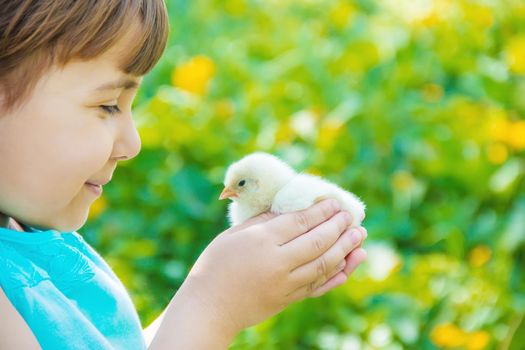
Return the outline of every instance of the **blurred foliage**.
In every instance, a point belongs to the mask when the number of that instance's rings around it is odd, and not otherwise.
[[[525,349],[525,176],[525,3],[520,0],[381,0],[296,0],[168,0],[171,21],[170,43],[160,63],[146,78],[135,104],[135,116],[144,145],[140,156],[122,165],[102,198],[93,205],[90,221],[81,232],[104,256],[129,289],[144,325],[149,324],[165,307],[198,256],[215,235],[226,228],[226,203],[217,200],[227,165],[253,150],[264,150],[280,156],[299,169],[322,175],[360,195],[367,202],[368,260],[345,284],[323,297],[295,304],[280,314],[239,334],[231,349],[502,349]]]

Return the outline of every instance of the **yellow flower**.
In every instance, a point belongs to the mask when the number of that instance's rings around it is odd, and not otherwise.
[[[445,15],[454,11],[457,11],[456,6],[457,6],[453,0],[438,0],[430,2],[431,6],[426,12],[413,11],[413,13],[410,17],[409,21],[412,26],[416,27],[425,27],[429,28],[436,27],[450,19]],[[415,5],[413,9],[417,8]],[[414,4],[418,4],[415,1]]]
[[[504,163],[508,158],[508,152],[507,148],[504,144],[497,142],[498,143],[493,143],[488,146],[487,151],[487,156],[489,161],[494,164],[498,165]]]
[[[430,11],[426,16],[419,18],[412,23],[416,26],[427,27],[429,28],[437,26],[440,23],[441,19],[439,15],[436,11]]]
[[[480,29],[484,29],[489,28],[493,25],[494,21],[494,17],[493,12],[489,7],[477,4],[465,3],[463,12],[465,20],[466,21],[473,24]]]
[[[344,52],[336,62],[336,65],[340,67],[344,71],[359,73],[365,72],[372,67],[378,64],[381,60],[381,54],[379,49],[375,42],[363,40],[363,41],[354,42],[346,48],[346,52]]]
[[[227,13],[233,16],[241,16],[245,14],[248,8],[247,4],[245,0],[225,0],[223,6]]]
[[[469,255],[469,263],[474,267],[480,267],[486,264],[490,259],[492,255],[492,252],[490,248],[484,245],[479,245],[472,249]]]
[[[291,127],[289,122],[284,122],[280,124],[279,124],[275,137],[276,142],[280,144],[288,144],[292,142],[296,135],[292,128]]]
[[[521,120],[511,124],[508,130],[508,143],[515,149],[519,151],[525,149],[525,120]]]
[[[507,137],[507,132],[509,128],[509,122],[503,116],[497,116],[499,117],[494,117],[489,121],[488,126],[488,130],[489,136],[492,140],[501,141],[505,141]]]
[[[489,136],[492,140],[504,142],[505,143],[514,149],[518,151],[525,149],[525,120],[519,120],[514,122],[508,120],[501,117],[492,118],[492,119],[489,123],[488,127]]]
[[[337,139],[343,128],[344,124],[336,121],[330,120],[325,120],[321,126],[319,130],[317,141],[317,145],[320,149],[325,150],[331,149],[334,145]]]
[[[442,323],[444,324],[437,325],[432,331],[430,335],[431,341],[436,345],[442,347],[448,348],[452,348],[459,347],[465,344],[467,339],[467,334],[462,330],[453,324],[449,323]]]
[[[506,47],[505,52],[505,56],[509,67],[512,72],[516,73],[521,74],[525,73],[525,35],[520,35],[514,37],[510,39]]]
[[[486,349],[487,346],[490,340],[490,337],[487,331],[478,331],[469,334],[468,337],[466,345],[467,350],[481,350]]]
[[[209,83],[215,72],[215,64],[211,59],[203,55],[199,55],[192,58],[188,61],[180,65],[173,71],[172,78],[172,84],[179,88],[198,95],[204,95],[208,88]]]
[[[88,218],[92,219],[98,216],[104,211],[107,206],[107,201],[104,196],[100,196],[91,206],[89,211]]]
[[[330,20],[337,28],[341,29],[345,28],[348,23],[350,16],[355,12],[355,8],[351,5],[343,1],[338,4],[337,6],[333,8],[330,14]]]

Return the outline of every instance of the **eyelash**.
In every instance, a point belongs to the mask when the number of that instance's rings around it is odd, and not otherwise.
[[[101,105],[100,108],[105,112],[112,115],[120,113],[121,111],[118,106],[119,105]]]

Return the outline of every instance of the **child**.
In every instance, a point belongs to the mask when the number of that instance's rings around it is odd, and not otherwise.
[[[266,213],[221,233],[206,248],[161,316],[143,333],[137,313],[123,285],[105,262],[76,231],[85,223],[90,206],[110,180],[118,161],[134,158],[140,150],[140,141],[131,116],[131,104],[143,77],[156,63],[165,47],[168,30],[167,14],[163,0],[110,0],[88,1],[64,0],[0,0],[0,207],[0,349],[226,349],[238,332],[279,312],[292,303],[308,297],[318,297],[342,283],[367,255],[360,246],[366,235],[364,228],[349,230],[351,217],[333,201],[325,200],[301,212],[276,216]]]

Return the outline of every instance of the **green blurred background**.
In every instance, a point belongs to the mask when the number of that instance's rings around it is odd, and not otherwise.
[[[345,284],[323,297],[296,304],[269,320],[240,333],[231,349],[502,349],[525,349],[525,155],[525,1],[412,0],[298,1],[282,0],[168,0],[172,35],[162,60],[147,77],[135,103],[135,117],[144,143],[139,157],[122,164],[103,196],[93,205],[88,223],[80,232],[104,257],[129,289],[144,325],[149,324],[165,307],[206,245],[226,227],[226,202],[218,199],[226,166],[248,153],[259,149],[278,155],[298,169],[319,174],[358,194],[367,204],[368,259]]]

